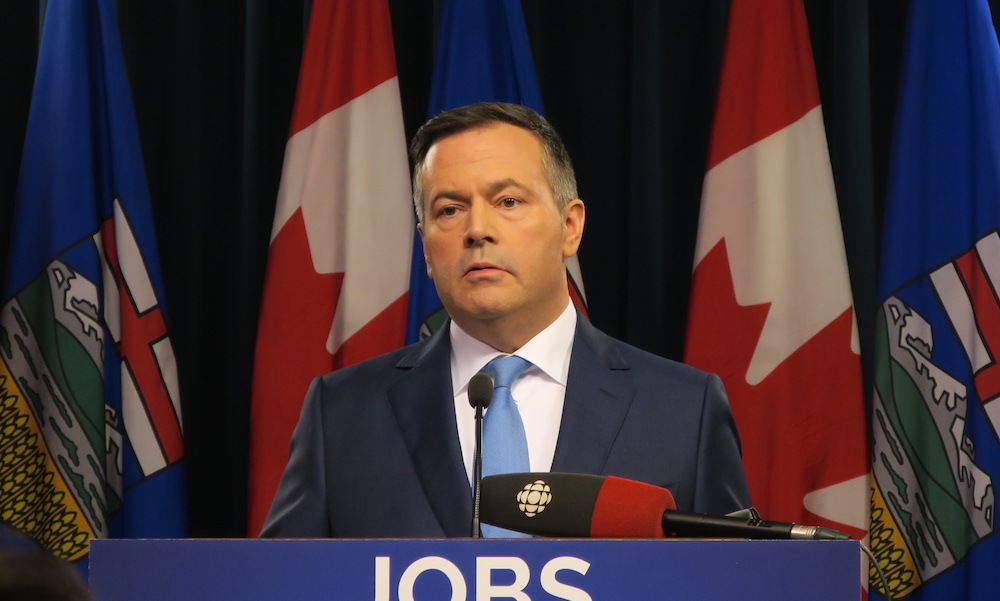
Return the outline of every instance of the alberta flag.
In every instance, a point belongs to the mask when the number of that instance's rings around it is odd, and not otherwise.
[[[179,537],[185,535],[184,445],[175,361],[166,328],[154,230],[139,141],[120,45],[113,0],[49,0],[27,129],[10,245],[9,275],[0,305],[0,517],[37,540],[59,557],[86,565],[89,539],[97,537]]]
[[[441,4],[434,70],[428,112],[428,119],[443,111],[477,102],[499,101],[525,105],[543,115],[541,95],[537,82],[521,6],[520,0],[444,0]],[[407,342],[414,342],[428,336],[442,326],[447,317],[426,270],[421,240],[415,236],[410,275],[410,295],[407,328]],[[578,259],[575,255],[567,260],[569,291],[578,308],[585,311],[585,298]]]
[[[977,601],[995,600],[1000,590],[1000,538],[996,534],[996,487],[1000,477],[1000,150],[1000,49],[986,0],[921,0],[911,3],[889,182],[877,328],[876,373],[872,420],[871,548],[888,577],[892,598]],[[884,598],[882,585],[871,571],[872,598]]]

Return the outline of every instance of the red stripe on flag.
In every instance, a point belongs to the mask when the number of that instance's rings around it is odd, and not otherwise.
[[[756,0],[732,3],[722,74],[707,170],[711,169],[730,156],[793,123],[820,104],[805,14],[800,5],[783,0]]]
[[[983,269],[976,252],[973,250],[955,260],[955,264],[965,284],[973,309],[980,336],[990,354],[991,362],[975,374],[974,379],[978,394],[983,403],[1000,394],[1000,364],[996,362],[997,351],[1000,347],[1000,305],[995,291]]]
[[[321,117],[395,76],[396,72],[390,15],[384,2],[365,2],[337,0],[314,0],[308,33],[304,49],[290,136],[309,126]]]
[[[169,465],[184,457],[183,437],[179,420],[169,396],[158,361],[153,351],[153,344],[167,337],[167,329],[159,304],[140,314],[121,272],[113,219],[108,219],[101,225],[102,242],[107,264],[112,273],[119,295],[120,340],[116,346],[121,358],[133,375],[140,398],[150,418],[154,432]]]
[[[332,356],[325,348],[343,280],[343,273],[319,274],[314,270],[302,213],[300,208],[289,219],[271,243],[255,353],[251,415],[251,434],[249,486],[251,533],[255,535],[260,529],[287,460],[289,442],[300,412],[302,400],[312,379],[334,369]]]

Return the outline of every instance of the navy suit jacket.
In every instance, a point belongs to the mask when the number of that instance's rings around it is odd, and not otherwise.
[[[458,438],[450,371],[450,342],[447,326],[426,341],[317,378],[310,387],[291,444],[290,457],[261,535],[267,537],[411,537],[430,538],[470,536],[471,492]],[[603,334],[581,316],[576,328],[561,426],[551,471],[611,475],[638,480],[670,489],[680,510],[720,514],[750,506],[737,432],[720,378],[645,352]]]

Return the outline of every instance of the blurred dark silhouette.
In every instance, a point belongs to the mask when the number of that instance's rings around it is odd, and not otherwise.
[[[5,524],[0,523],[0,601],[92,601],[81,575],[67,562],[57,558],[42,548],[33,540]]]

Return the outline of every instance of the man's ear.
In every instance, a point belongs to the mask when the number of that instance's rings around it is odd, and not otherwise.
[[[567,204],[563,211],[564,238],[563,245],[563,257],[568,258],[576,254],[581,242],[585,223],[585,207],[582,199],[574,199]]]

